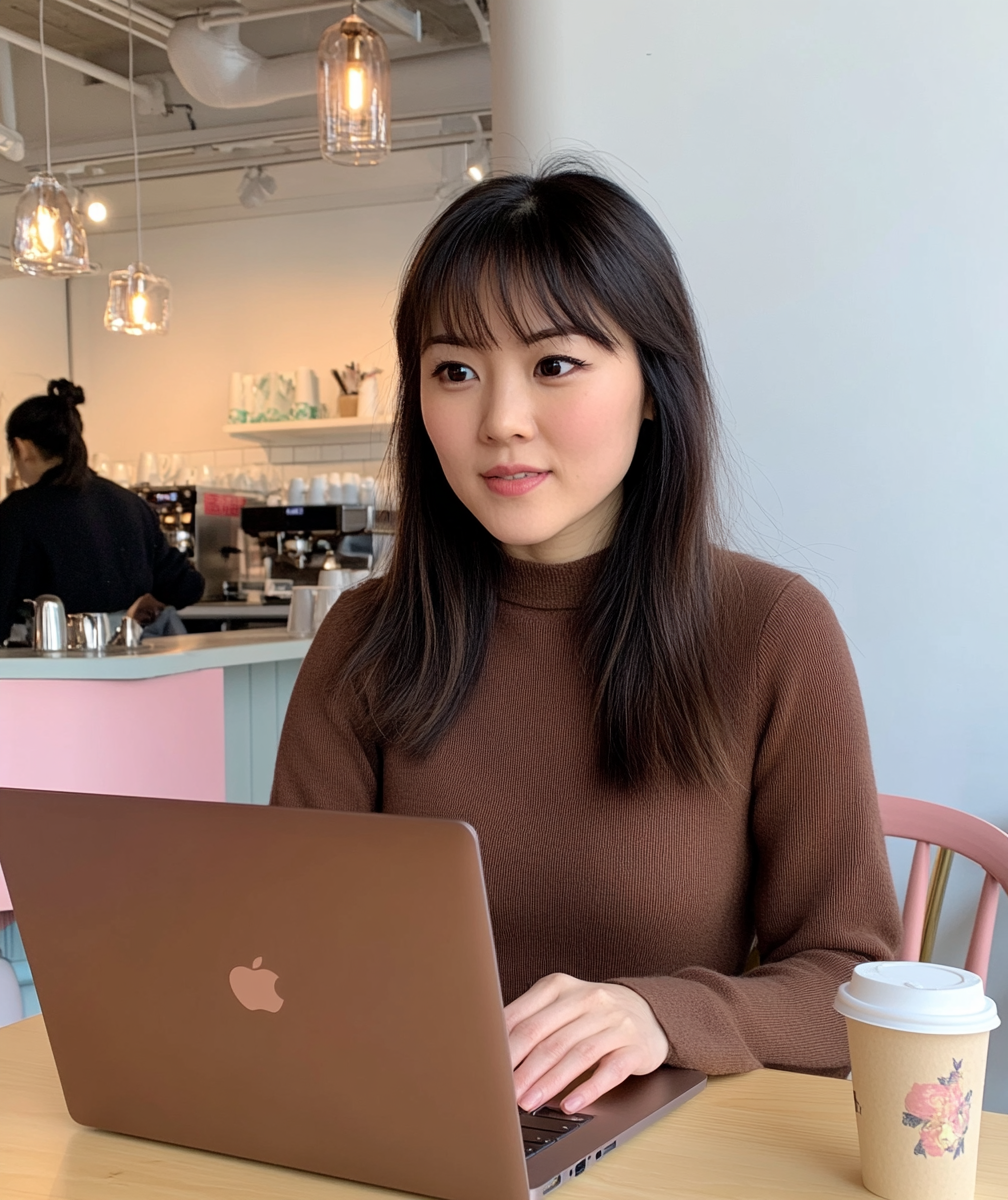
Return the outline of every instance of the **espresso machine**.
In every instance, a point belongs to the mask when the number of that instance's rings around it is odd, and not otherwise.
[[[265,506],[246,505],[241,512],[241,530],[256,542],[264,573],[264,600],[287,600],[294,585],[316,585],[320,569],[333,567],[351,570],[371,570],[389,548],[394,530],[394,513],[368,505],[334,504],[330,505]]]
[[[244,507],[252,497],[188,486],[174,485],[157,488],[144,485],[134,489],[152,507],[167,542],[191,559],[206,581],[204,601],[237,597],[239,580],[243,572],[244,560],[240,515]]]

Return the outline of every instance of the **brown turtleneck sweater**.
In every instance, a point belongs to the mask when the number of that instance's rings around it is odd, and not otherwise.
[[[578,664],[575,612],[598,567],[596,557],[554,567],[510,562],[484,671],[458,721],[430,756],[420,761],[379,740],[354,693],[333,683],[374,606],[378,583],[367,583],[340,598],[316,638],[297,680],[283,729],[272,797],[273,804],[452,818],[470,822],[479,833],[505,1004],[550,972],[629,985],[647,1000],[670,1040],[669,1063],[721,1074],[769,1066],[846,1075],[849,1056],[842,1019],[831,1009],[834,993],[860,960],[892,957],[900,938],[900,920],[882,838],[866,728],[857,681],[840,627],[823,596],[799,577],[742,555],[718,556],[730,578],[719,626],[732,668],[725,684],[737,735],[736,778],[747,782],[717,790],[682,786],[667,772],[628,795],[600,778],[588,687]],[[762,965],[743,975],[755,935]]]

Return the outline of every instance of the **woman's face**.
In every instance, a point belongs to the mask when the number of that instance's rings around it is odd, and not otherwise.
[[[421,401],[423,420],[449,484],[462,502],[512,557],[547,563],[572,561],[607,546],[620,507],[622,482],[632,461],[642,420],[651,414],[637,357],[630,340],[621,333],[611,352],[584,336],[564,334],[550,327],[546,319],[529,327],[540,331],[528,342],[518,339],[500,314],[491,307],[487,313],[494,344],[484,350],[452,342],[438,323],[421,359]]]

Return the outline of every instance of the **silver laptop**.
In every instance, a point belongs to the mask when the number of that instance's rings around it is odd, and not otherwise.
[[[451,821],[122,797],[0,790],[0,853],[70,1115],[82,1125],[451,1200],[523,1200],[547,1196],[705,1087],[702,1073],[665,1068],[628,1081],[580,1114],[569,1116],[550,1103],[528,1115],[516,1107],[501,995],[477,838],[471,826]]]

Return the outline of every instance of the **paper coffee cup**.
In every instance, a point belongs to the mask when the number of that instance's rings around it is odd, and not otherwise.
[[[1000,1023],[994,1002],[984,995],[981,978],[965,970],[928,963],[880,962],[857,965],[850,982],[840,986],[833,1007],[846,1018],[864,1187],[887,1200],[971,1200],[974,1196],[981,1113],[989,1034]]]

